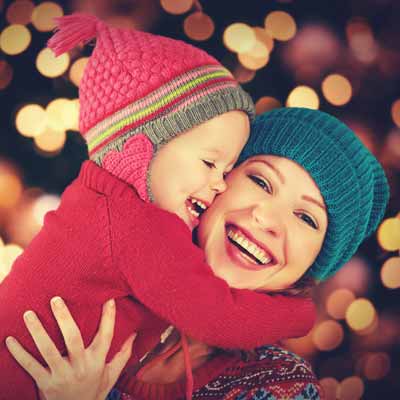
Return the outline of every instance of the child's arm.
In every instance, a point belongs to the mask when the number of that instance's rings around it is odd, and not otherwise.
[[[237,348],[248,349],[268,343],[273,343],[283,338],[304,336],[310,330],[314,322],[315,310],[311,300],[277,295],[273,296],[248,290],[231,289],[224,280],[217,278],[204,260],[204,253],[192,243],[189,230],[178,217],[148,204],[141,203],[142,209],[137,213],[127,207],[117,213],[110,206],[111,234],[114,262],[121,272],[136,298],[155,313],[189,335],[208,344],[226,348]]]

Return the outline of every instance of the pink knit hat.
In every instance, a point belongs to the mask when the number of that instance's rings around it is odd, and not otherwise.
[[[84,72],[79,89],[80,105],[80,130],[87,143],[90,158],[101,165],[106,154],[111,151],[121,151],[126,142],[134,135],[144,134],[155,148],[179,134],[216,116],[232,110],[242,110],[252,118],[254,114],[254,106],[251,99],[233,78],[230,72],[215,59],[205,52],[184,42],[131,29],[113,28],[92,15],[78,14],[56,18],[58,30],[48,42],[48,47],[52,49],[57,56],[71,49],[80,43],[85,43],[96,38],[96,45]],[[146,143],[142,143],[140,147],[146,147]],[[137,150],[137,142],[133,147]]]

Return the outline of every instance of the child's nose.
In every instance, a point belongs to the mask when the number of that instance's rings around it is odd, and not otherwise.
[[[223,192],[227,189],[227,185],[222,174],[215,176],[215,177],[211,182],[210,186],[212,191],[216,192],[218,194]]]

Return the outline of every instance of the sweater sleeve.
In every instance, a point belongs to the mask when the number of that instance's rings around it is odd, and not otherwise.
[[[192,243],[190,232],[186,226],[177,216],[159,209],[152,205],[141,202],[140,212],[126,207],[116,207],[110,205],[111,238],[113,249],[113,260],[135,297],[152,311],[188,335],[208,344],[224,348],[250,349],[265,344],[274,343],[281,339],[304,336],[312,327],[315,317],[315,307],[310,299],[274,295],[243,289],[233,289],[223,280],[215,276],[205,260],[203,251]]]

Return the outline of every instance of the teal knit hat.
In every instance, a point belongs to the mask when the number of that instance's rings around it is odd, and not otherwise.
[[[389,187],[383,169],[376,159],[361,142],[351,129],[334,117],[323,112],[302,108],[280,108],[263,114],[257,117],[252,124],[251,135],[239,158],[238,164],[255,155],[264,154],[281,156],[295,161],[307,170],[318,186],[324,199],[328,215],[328,227],[321,251],[308,272],[310,276],[320,281],[327,279],[342,267],[354,254],[363,240],[375,231],[384,214],[389,197]]]

